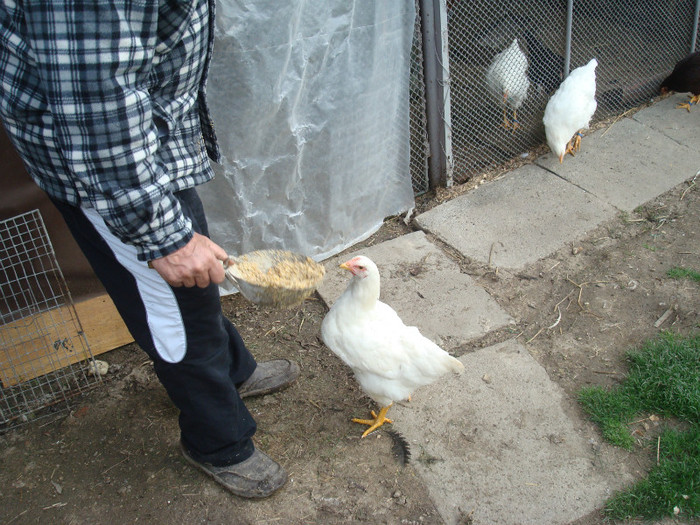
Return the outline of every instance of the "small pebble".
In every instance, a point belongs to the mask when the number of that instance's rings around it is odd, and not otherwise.
[[[89,364],[88,373],[89,375],[98,376],[103,376],[107,374],[109,370],[109,365],[107,362],[100,360],[95,360]]]

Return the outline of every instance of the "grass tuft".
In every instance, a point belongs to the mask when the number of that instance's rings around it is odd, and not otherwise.
[[[659,466],[653,469],[647,478],[636,483],[626,490],[615,495],[606,503],[605,511],[608,516],[614,519],[631,519],[639,516],[648,519],[658,519],[664,516],[673,516],[677,507],[679,516],[689,518],[700,517],[700,425],[694,425],[689,431],[683,432],[668,429],[661,435],[660,446],[661,456]]]
[[[644,411],[666,416],[674,416],[690,422],[700,422],[700,335],[685,338],[669,333],[665,333],[647,343],[638,351],[629,353],[628,357],[631,364],[630,373],[623,388],[630,397],[638,399],[638,411]]]
[[[626,392],[620,390],[608,391],[600,387],[591,387],[582,390],[579,395],[579,401],[595,423],[599,425],[606,440],[615,445],[629,450],[634,446],[634,440],[627,426],[638,411]]]
[[[650,472],[648,477],[610,499],[606,505],[606,514],[612,519],[625,519],[639,517],[654,519],[666,515],[688,517],[700,517],[700,334],[688,337],[665,333],[643,345],[640,349],[629,353],[630,372],[623,384],[610,391],[597,386],[580,391],[579,399],[584,409],[599,426],[606,440],[618,446],[631,450],[635,444],[629,427],[631,422],[642,414],[654,414],[677,418],[690,424],[688,431],[665,430],[660,439],[660,464]]]
[[[689,268],[679,267],[673,267],[666,272],[668,276],[674,279],[688,279],[700,283],[700,272]]]

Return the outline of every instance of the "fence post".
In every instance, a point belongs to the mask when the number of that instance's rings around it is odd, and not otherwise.
[[[443,45],[442,36],[441,6],[445,0],[419,0],[421,21],[425,83],[427,130],[429,146],[429,157],[428,166],[429,182],[431,189],[451,183],[451,172],[448,178],[448,159],[446,143],[446,128],[444,118],[450,114],[445,112],[445,84],[444,74],[447,66],[446,49]]]
[[[691,39],[690,53],[695,52],[697,42],[698,28],[698,22],[700,15],[700,0],[696,0],[694,16],[692,36]]]
[[[564,65],[563,78],[566,78],[570,74],[571,54],[571,47],[573,16],[573,0],[567,0],[567,10],[565,42],[565,48]]]

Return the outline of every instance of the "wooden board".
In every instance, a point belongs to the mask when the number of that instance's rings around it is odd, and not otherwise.
[[[76,311],[93,355],[98,355],[108,351],[133,342],[134,340],[109,296],[104,294],[97,297],[75,303]]]
[[[90,356],[86,346],[86,340],[93,356],[97,355],[132,342],[132,338],[110,298],[106,294],[75,303],[75,310],[66,306],[57,308],[4,325],[0,327],[0,342],[4,343],[0,351],[0,380],[4,387],[12,386],[86,359]]]

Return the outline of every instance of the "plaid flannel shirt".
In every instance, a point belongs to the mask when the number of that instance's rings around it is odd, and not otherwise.
[[[187,243],[193,235],[190,222],[182,213],[174,192],[206,182],[214,176],[206,154],[217,162],[219,153],[205,102],[205,84],[213,43],[214,0],[78,0],[24,1],[0,0],[0,114],[9,136],[33,179],[53,198],[79,206],[94,208],[104,219],[111,232],[126,243],[135,245],[141,261],[165,256]]]

